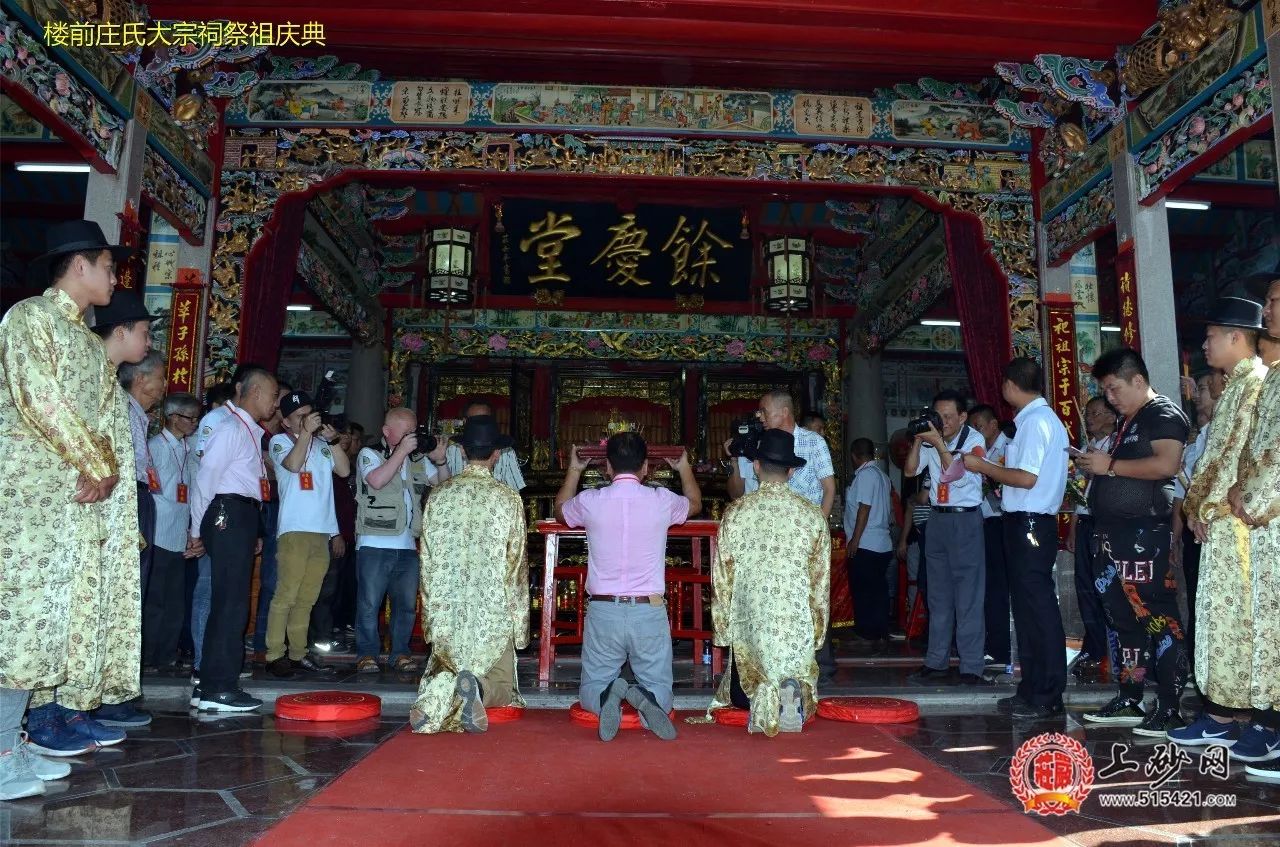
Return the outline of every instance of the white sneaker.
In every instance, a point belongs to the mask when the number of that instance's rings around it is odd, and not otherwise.
[[[803,727],[803,703],[799,683],[792,678],[784,681],[780,687],[779,732],[797,733],[801,732]]]

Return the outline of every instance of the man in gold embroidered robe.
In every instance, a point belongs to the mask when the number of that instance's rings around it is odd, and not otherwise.
[[[730,504],[721,523],[712,573],[714,642],[730,648],[730,668],[723,676],[708,712],[731,705],[749,709],[748,730],[772,737],[779,732],[799,732],[816,707],[817,665],[814,652],[823,642],[829,616],[831,537],[821,509],[790,490],[786,480],[805,461],[795,456],[793,435],[774,428],[763,433],[753,463],[761,487]]]
[[[115,263],[131,250],[107,244],[99,227],[85,220],[50,226],[46,252],[31,267],[54,283],[44,294],[14,305],[0,324],[0,432],[4,433],[5,449],[0,450],[0,755],[16,750],[41,779],[51,779],[17,739],[22,715],[32,690],[47,701],[56,687],[63,705],[78,712],[97,707],[106,685],[123,699],[138,696],[139,643],[122,644],[108,657],[96,619],[93,627],[78,627],[77,609],[86,603],[137,601],[138,588],[136,494],[131,482],[134,462],[126,409],[101,340],[83,322],[88,307],[108,304],[115,284]],[[51,732],[64,754],[93,746],[57,721]]]
[[[486,707],[524,706],[516,684],[515,650],[527,646],[529,638],[529,599],[525,520],[522,500],[516,492],[492,476],[501,451],[511,446],[511,438],[500,434],[492,416],[469,417],[456,438],[468,459],[462,473],[449,479],[430,495],[423,513],[421,549],[421,585],[424,637],[433,649],[409,718],[414,733],[481,732],[487,729]]]
[[[1229,494],[1234,514],[1249,526],[1250,558],[1254,624],[1250,697],[1256,722],[1274,733],[1280,724],[1280,606],[1280,278],[1270,283],[1264,306],[1264,318],[1268,337],[1259,341],[1259,352],[1269,368],[1256,404],[1256,413],[1247,443],[1241,452],[1237,483]],[[1246,768],[1251,775],[1280,781],[1280,757],[1247,763]]]
[[[1249,710],[1254,616],[1250,578],[1249,529],[1231,510],[1227,494],[1236,481],[1239,460],[1253,421],[1258,397],[1267,369],[1256,354],[1257,335],[1261,327],[1261,305],[1241,298],[1219,298],[1207,328],[1204,350],[1208,364],[1225,372],[1228,381],[1214,412],[1204,451],[1196,467],[1183,504],[1188,526],[1203,546],[1196,602],[1197,633],[1193,674],[1205,702],[1204,715],[1186,727],[1168,731],[1169,739],[1181,744],[1230,743],[1238,740],[1241,728],[1233,722],[1237,714]]]

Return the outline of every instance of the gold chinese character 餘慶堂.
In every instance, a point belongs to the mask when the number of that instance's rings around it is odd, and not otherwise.
[[[689,235],[691,231],[685,217],[681,214],[671,235],[661,249],[673,258],[674,268],[671,283],[673,287],[687,282],[704,289],[709,278],[712,283],[718,283],[721,277],[710,268],[718,262],[711,254],[712,248],[716,246],[726,250],[732,245],[711,231],[706,220],[702,220],[696,235],[691,239]],[[697,252],[691,262],[691,254],[695,247]]]
[[[573,223],[572,214],[557,215],[554,211],[549,211],[545,218],[530,224],[527,237],[521,240],[519,245],[522,252],[529,252],[530,247],[536,245],[535,250],[539,260],[538,267],[540,273],[529,277],[529,282],[534,284],[553,281],[569,283],[570,277],[562,272],[560,258],[566,241],[581,236],[581,229]]]
[[[610,240],[590,264],[595,265],[603,259],[610,271],[609,282],[616,282],[620,287],[630,283],[640,286],[648,286],[652,282],[638,276],[638,266],[641,259],[650,255],[651,251],[644,245],[649,231],[636,225],[634,213],[626,213],[619,222],[608,228],[612,235]]]

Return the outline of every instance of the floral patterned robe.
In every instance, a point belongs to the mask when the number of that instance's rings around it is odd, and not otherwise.
[[[426,717],[418,733],[461,732],[461,701],[455,696],[456,674],[464,669],[482,678],[512,644],[517,649],[528,646],[530,609],[524,509],[520,496],[482,467],[467,465],[459,476],[452,477],[433,491],[424,509],[420,559],[424,640],[432,644],[432,652],[413,709]],[[517,690],[513,687],[512,704],[525,705]]]
[[[1238,479],[1245,513],[1260,524],[1249,531],[1254,618],[1251,695],[1251,705],[1257,709],[1280,708],[1280,361],[1272,363],[1258,397],[1255,420],[1248,441],[1240,456]]]
[[[1227,385],[1217,404],[1206,443],[1183,504],[1186,514],[1207,523],[1208,538],[1202,548],[1196,608],[1197,627],[1194,663],[1195,680],[1203,695],[1218,705],[1236,708],[1249,708],[1254,624],[1254,608],[1251,592],[1249,528],[1231,513],[1226,494],[1236,481],[1238,465],[1253,422],[1258,396],[1268,369],[1255,357],[1240,361],[1228,376]]]
[[[87,328],[71,297],[51,288],[42,295],[16,304],[0,323],[0,428],[6,442],[0,453],[0,687],[34,690],[33,706],[49,701],[56,686],[60,703],[75,709],[95,708],[103,698],[120,703],[139,694],[140,629],[139,540],[133,451],[125,397],[100,339]],[[72,498],[78,476],[98,480],[117,473],[120,479],[107,501],[78,505]]]
[[[731,648],[731,659],[737,663],[741,686],[752,702],[749,724],[770,736],[778,734],[780,683],[791,678],[801,683],[805,720],[815,712],[818,669],[814,653],[824,640],[829,614],[831,536],[820,508],[791,491],[785,483],[765,483],[726,508],[718,535],[718,547],[712,567],[714,643]],[[730,674],[726,669],[708,712],[730,705]]]

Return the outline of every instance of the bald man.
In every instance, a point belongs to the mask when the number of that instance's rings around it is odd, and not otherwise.
[[[363,448],[356,460],[357,540],[357,673],[377,673],[381,642],[377,623],[384,596],[391,596],[391,647],[387,667],[398,672],[410,672],[416,669],[409,647],[418,590],[417,540],[420,535],[424,497],[428,486],[439,484],[451,476],[445,458],[446,442],[442,438],[430,453],[418,453],[416,413],[403,407],[389,410],[383,422],[381,449]]]

